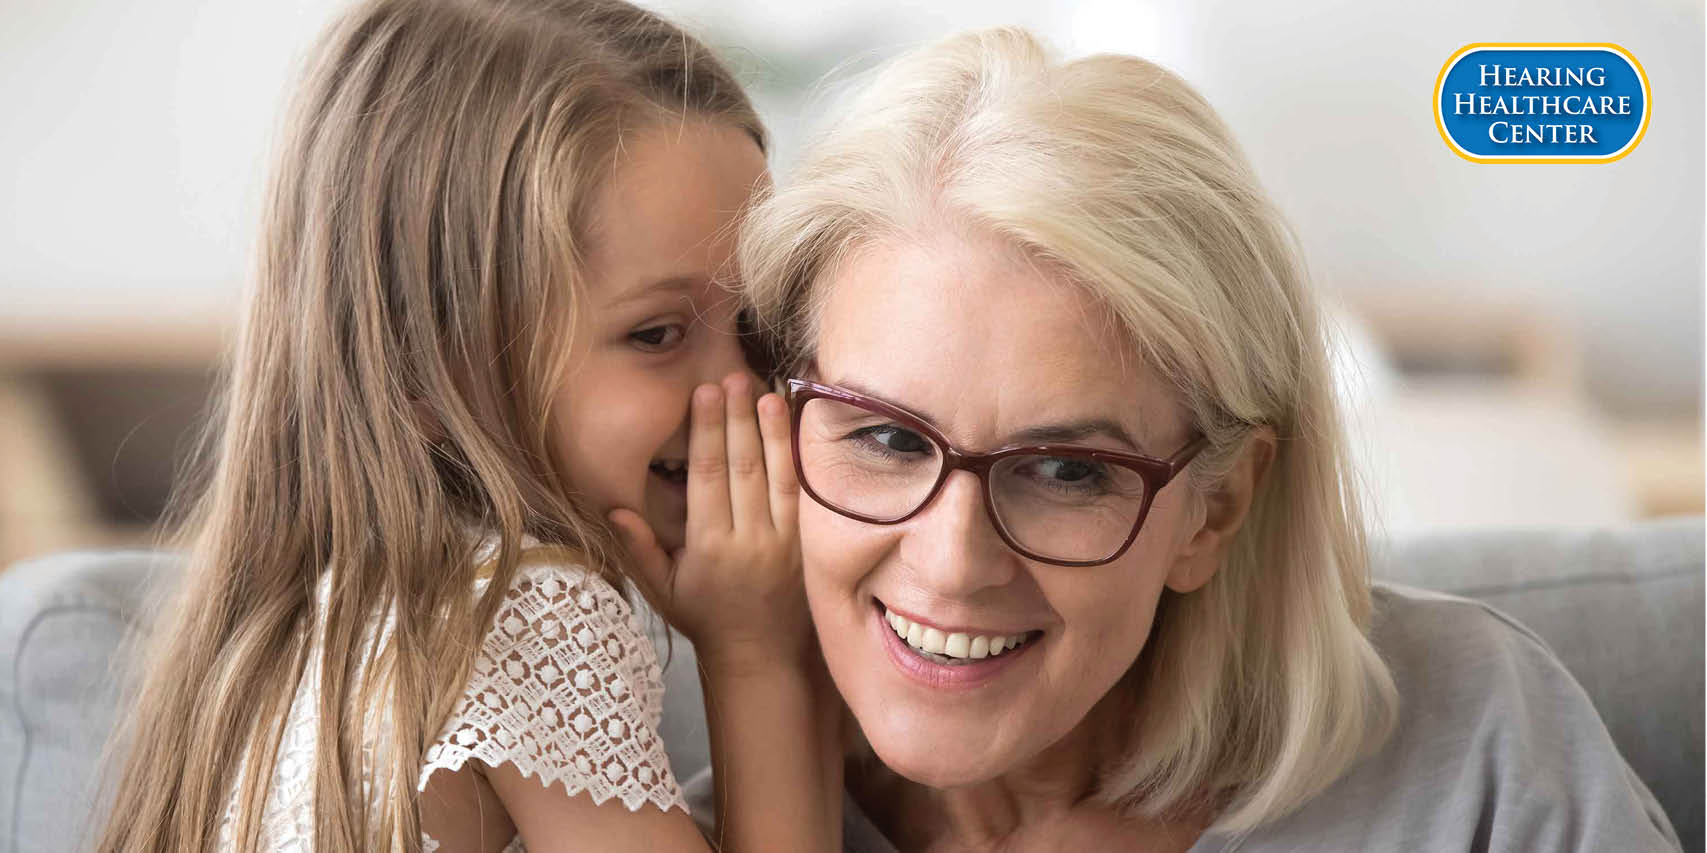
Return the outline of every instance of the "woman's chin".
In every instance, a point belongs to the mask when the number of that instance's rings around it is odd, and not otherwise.
[[[1006,764],[995,759],[987,739],[980,744],[975,739],[962,743],[927,742],[919,743],[910,742],[886,745],[873,741],[872,747],[878,759],[890,770],[912,782],[939,790],[957,788],[987,781],[1000,774]]]

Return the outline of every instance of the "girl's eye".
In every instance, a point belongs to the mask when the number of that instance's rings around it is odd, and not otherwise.
[[[649,352],[661,352],[676,348],[685,337],[685,330],[680,324],[663,324],[639,329],[629,333],[629,339],[636,347]]]

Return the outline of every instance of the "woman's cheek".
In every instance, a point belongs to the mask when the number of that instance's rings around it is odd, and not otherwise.
[[[803,494],[800,499],[798,519],[803,563],[809,603],[816,607],[818,601],[826,597],[836,584],[836,579],[840,573],[835,549],[826,547],[833,535],[824,516],[826,511],[811,498]]]
[[[1147,571],[1141,560],[1123,559],[1118,563],[1092,570],[1093,574],[1058,579],[1044,588],[1043,594],[1064,625],[1065,666],[1080,673],[1083,681],[1109,687],[1137,660],[1146,644],[1162,588],[1157,572]]]
[[[874,540],[881,529],[852,520],[826,509],[809,496],[803,494],[798,515],[803,558],[808,582],[824,595],[851,594],[856,590],[862,579],[872,572],[881,553]]]

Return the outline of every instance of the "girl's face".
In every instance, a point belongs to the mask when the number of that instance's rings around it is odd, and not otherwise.
[[[584,507],[601,515],[618,506],[640,512],[668,551],[683,545],[686,514],[687,417],[693,388],[748,368],[736,330],[737,300],[727,288],[738,221],[753,191],[768,179],[764,155],[746,132],[725,124],[689,122],[660,125],[623,141],[620,158],[594,206],[593,244],[587,258],[589,304],[576,321],[570,367],[554,401],[552,441],[573,491]]]

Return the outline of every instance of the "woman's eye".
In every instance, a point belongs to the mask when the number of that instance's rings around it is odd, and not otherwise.
[[[855,432],[855,436],[881,445],[884,450],[897,455],[906,454],[928,453],[933,449],[930,441],[917,433],[894,425],[885,425],[864,428]]]
[[[1068,482],[1077,482],[1098,475],[1100,466],[1080,460],[1063,458],[1049,458],[1039,463],[1040,473],[1053,479]]]
[[[639,329],[630,333],[628,337],[638,348],[648,351],[657,352],[666,351],[678,345],[685,336],[685,329],[678,324],[664,324]]]
[[[1055,489],[1090,490],[1099,490],[1107,486],[1109,478],[1107,466],[1097,462],[1066,457],[1035,457],[1020,466],[1020,472],[1029,479],[1043,486]]]

